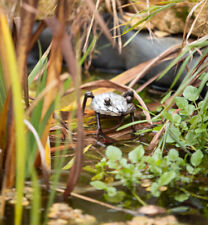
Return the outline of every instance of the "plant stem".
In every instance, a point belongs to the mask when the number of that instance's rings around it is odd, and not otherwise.
[[[148,204],[142,200],[135,192],[136,191],[131,191],[132,194],[142,206],[146,206]]]

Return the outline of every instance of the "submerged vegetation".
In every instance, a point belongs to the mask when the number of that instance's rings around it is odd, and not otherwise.
[[[23,224],[23,215],[25,196],[29,194],[29,221],[25,222],[32,225],[49,224],[52,209],[60,207],[52,204],[56,201],[61,201],[59,192],[63,193],[63,197],[68,205],[69,195],[89,201],[91,199],[73,192],[83,171],[88,173],[89,179],[84,191],[87,195],[88,187],[104,191],[105,200],[124,208],[111,208],[120,210],[131,209],[136,214],[136,209],[153,203],[169,209],[184,206],[189,209],[193,206],[207,217],[207,196],[208,182],[207,178],[208,140],[208,70],[208,36],[201,33],[198,38],[189,43],[189,35],[198,33],[194,27],[207,4],[207,0],[195,1],[154,1],[154,5],[148,1],[143,9],[132,0],[126,5],[126,1],[109,1],[109,4],[94,0],[78,1],[58,1],[49,7],[51,11],[40,14],[43,1],[24,0],[20,3],[5,1],[0,7],[0,175],[1,193],[0,214],[2,221],[7,221],[6,213],[10,190],[14,188],[12,193],[15,210],[14,220],[5,224]],[[167,49],[156,57],[131,68],[126,66],[121,74],[102,80],[96,77],[94,81],[86,82],[93,79],[90,64],[98,51],[96,45],[102,32],[110,43],[120,52],[124,46],[128,46],[145,26],[152,35],[151,22],[157,14],[173,8],[181,17],[181,9],[175,9],[180,3],[185,4],[186,19],[183,18],[183,37],[180,44]],[[137,108],[135,121],[129,123],[130,119],[127,115],[124,125],[114,118],[101,119],[111,144],[106,146],[102,138],[97,140],[94,116],[90,110],[86,110],[85,120],[82,111],[82,95],[84,90],[92,90],[97,94],[111,91],[122,92],[130,90],[134,96],[133,101]],[[155,103],[152,95],[147,106],[146,99],[141,97],[141,91],[147,91],[147,86],[169,76],[171,69],[176,71],[176,75],[168,88],[169,92],[160,94],[156,109],[150,110]],[[38,40],[39,35],[47,27],[51,30],[52,40],[46,51]],[[37,41],[39,46],[38,60],[32,68],[28,68],[28,56]],[[145,76],[155,65],[171,59],[167,66],[149,79],[145,81]],[[107,23],[102,16],[107,12],[113,15],[115,29],[110,30]],[[132,34],[126,42],[121,41],[125,34]],[[61,181],[66,170],[69,170],[63,186]],[[136,132],[132,135],[131,126],[136,127]],[[70,207],[61,205],[66,210],[72,212]],[[28,186],[32,188],[29,193],[25,193]],[[126,16],[131,18],[127,21],[122,20]],[[41,21],[34,26],[36,18]],[[111,33],[118,38],[116,43]],[[138,83],[144,77],[144,84]],[[162,201],[164,195],[168,201]],[[95,220],[89,217],[93,224]],[[120,26],[124,30],[117,30]],[[124,61],[131,56],[127,55]],[[37,25],[37,30],[32,29]],[[181,78],[185,72],[185,78]]]

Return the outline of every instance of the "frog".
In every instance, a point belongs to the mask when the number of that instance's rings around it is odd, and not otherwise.
[[[82,107],[83,115],[84,113],[88,97],[92,99],[91,104],[91,108],[95,111],[97,124],[97,133],[98,137],[100,135],[105,136],[105,135],[102,130],[100,119],[100,116],[103,115],[115,117],[122,117],[127,115],[130,114],[131,122],[135,122],[134,113],[136,109],[136,108],[132,101],[134,97],[134,95],[133,91],[129,90],[120,95],[113,92],[109,92],[103,93],[93,96],[95,95],[91,92],[86,92],[84,98]],[[130,127],[132,128],[132,132],[135,133],[136,131],[134,124]]]

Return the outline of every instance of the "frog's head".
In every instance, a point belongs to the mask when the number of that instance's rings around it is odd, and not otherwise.
[[[126,95],[125,93],[125,97],[111,92],[107,93],[105,93],[95,96],[92,101],[91,106],[95,111],[95,112],[106,115],[116,116],[120,116],[125,115],[133,111],[134,111],[134,106],[131,102],[133,93],[129,92]]]
[[[120,116],[128,114],[132,109],[133,105],[132,102],[133,96],[133,92],[131,91],[125,92],[123,96],[119,96],[114,94],[109,94],[111,95],[107,96],[103,99],[103,102],[106,112],[107,115],[108,113],[115,116]]]

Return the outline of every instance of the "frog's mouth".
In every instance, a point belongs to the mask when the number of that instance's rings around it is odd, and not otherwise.
[[[122,111],[120,112],[109,111],[105,110],[107,111],[102,112],[104,113],[100,112],[100,114],[102,114],[104,116],[119,117],[125,116],[126,114],[127,113]]]

